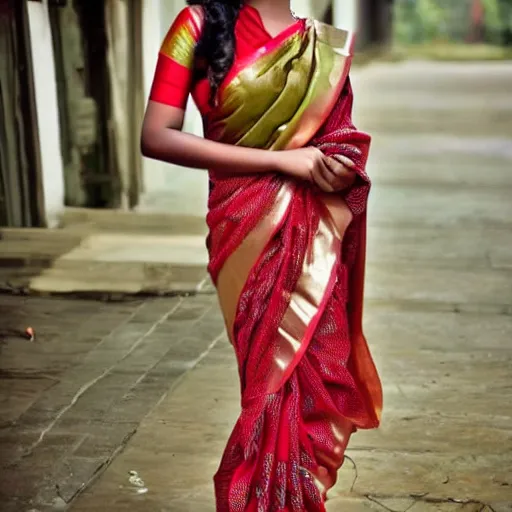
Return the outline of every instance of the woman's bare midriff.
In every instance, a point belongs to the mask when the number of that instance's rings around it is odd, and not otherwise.
[[[322,192],[319,195],[319,199],[323,202],[330,214],[338,235],[342,240],[346,230],[352,221],[353,219],[353,215],[346,202],[343,198],[336,194]]]

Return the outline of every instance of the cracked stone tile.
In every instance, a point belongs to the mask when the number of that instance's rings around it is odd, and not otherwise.
[[[390,498],[368,497],[367,499],[378,506],[383,510],[391,511],[396,512],[406,512],[412,509],[416,501],[412,498],[398,498],[400,497]]]
[[[381,512],[385,509],[365,498],[343,497],[339,496],[328,500],[326,506],[327,512]]]
[[[466,503],[468,504],[460,503],[447,502],[441,503],[431,503],[423,501],[418,501],[410,510],[410,512],[487,512],[483,504],[479,503]]]

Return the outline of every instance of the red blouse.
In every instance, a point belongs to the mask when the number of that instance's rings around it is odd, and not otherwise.
[[[150,95],[151,100],[179,108],[184,109],[190,92],[200,112],[204,116],[211,108],[208,103],[209,95],[209,84],[206,78],[193,82],[194,55],[196,47],[200,37],[203,24],[203,14],[201,6],[189,6],[182,10],[167,33],[160,50],[153,83]],[[249,55],[272,39],[272,37],[265,28],[258,10],[248,5],[244,5],[241,9],[235,28],[235,39],[236,43],[235,62]]]

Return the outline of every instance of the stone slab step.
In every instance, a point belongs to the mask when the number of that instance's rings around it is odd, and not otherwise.
[[[49,266],[56,259],[70,251],[82,241],[83,235],[72,232],[67,232],[56,229],[30,228],[0,228],[0,269],[14,269],[26,267],[30,267],[31,274]]]
[[[9,272],[3,267],[0,277],[3,289],[17,288],[21,287],[31,292],[47,294],[119,293],[124,294],[155,294],[194,293],[200,291],[201,285],[206,280],[208,259],[204,236],[188,236],[148,235],[120,233],[97,233],[84,237],[78,245],[52,259],[28,259],[29,244],[27,247],[27,265],[14,268]]]
[[[14,228],[0,227],[0,243],[9,242],[39,242],[61,244],[78,244],[82,238],[81,234],[59,229],[37,228]]]
[[[193,235],[206,235],[207,228],[204,216],[183,215],[155,212],[95,209],[81,208],[73,208],[67,207],[60,218],[60,226],[66,230],[71,229],[84,232],[118,232],[154,234]]]
[[[205,266],[208,262],[208,258],[204,235],[149,235],[118,233],[96,233],[84,238],[80,245],[62,257],[59,261],[117,262],[115,263],[132,262],[156,263],[168,264],[168,263]]]
[[[0,241],[0,290],[6,291],[15,289],[42,294],[89,294],[98,293],[135,294],[157,294],[194,293],[199,291],[207,276],[208,256],[203,235],[177,235],[104,232],[72,237],[61,236],[62,243],[52,243],[61,237],[50,230],[44,230],[47,236],[39,232],[22,234],[11,233]]]
[[[41,258],[54,258],[70,250],[79,245],[83,238],[83,234],[75,232],[56,229],[34,228],[0,228],[0,266],[6,265],[6,260],[18,259],[21,265],[24,260],[31,260]]]
[[[54,266],[44,270],[41,274],[30,279],[30,291],[47,294],[78,293],[97,292],[104,293],[113,292],[117,293],[136,294],[140,293],[161,295],[177,293],[194,293],[200,291],[201,284],[206,278],[206,267],[201,265],[190,265],[166,263],[150,264],[143,262],[85,262],[76,259],[73,263],[67,262],[63,264],[59,261]]]

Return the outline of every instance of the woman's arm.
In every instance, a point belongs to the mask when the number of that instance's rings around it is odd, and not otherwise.
[[[328,172],[325,158],[322,152],[316,148],[312,147],[286,151],[274,151],[236,146],[212,141],[182,132],[184,113],[183,109],[149,100],[143,124],[141,139],[141,151],[144,156],[174,164],[194,168],[216,170],[228,175],[277,172],[302,180],[311,180],[313,173]]]
[[[147,157],[187,167],[202,169],[217,169],[227,174],[238,174],[280,172],[279,158],[275,152],[259,149],[240,147],[207,140],[194,135],[181,132],[185,112],[181,109],[149,100],[142,128],[141,145],[142,154]]]
[[[204,20],[202,8],[196,6],[188,6],[180,12],[170,28],[162,44],[159,54],[149,101],[144,119],[141,137],[141,150],[144,156],[192,168],[211,169],[229,174],[272,172],[280,172],[279,158],[273,152],[255,149],[236,147],[211,141],[182,132],[184,113],[193,82],[196,48],[201,35]]]
[[[141,139],[141,150],[144,156],[188,167],[214,170],[228,175],[278,172],[301,180],[311,180],[313,171],[320,172],[328,172],[325,160],[321,151],[315,148],[307,148],[290,151],[269,151],[260,149],[241,147],[211,141],[182,132],[184,113],[192,84],[196,45],[200,37],[203,21],[202,11],[194,6],[189,6],[180,13],[169,30],[160,50],[151,92],[143,124]]]

